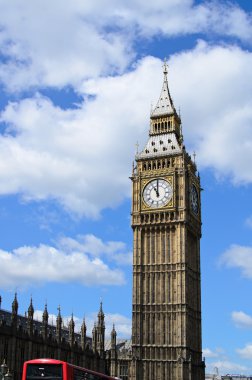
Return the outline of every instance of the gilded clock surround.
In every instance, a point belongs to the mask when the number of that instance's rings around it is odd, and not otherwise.
[[[175,205],[174,198],[175,194],[174,189],[174,177],[172,176],[161,176],[154,175],[148,178],[144,178],[142,181],[141,186],[142,203],[141,201],[142,206],[142,210],[147,210],[152,211],[156,209],[160,210],[162,208],[160,207],[156,207],[156,208],[148,206],[143,198],[144,188],[153,180],[157,179],[158,178],[166,180],[170,185],[172,189],[172,196],[168,203],[163,206],[162,209],[169,209],[174,208],[174,203]]]
[[[136,155],[132,176],[132,225],[134,237],[133,248],[133,282],[132,351],[133,359],[130,374],[130,380],[204,380],[204,363],[202,359],[201,330],[200,254],[201,221],[200,202],[200,181],[196,165],[187,152],[184,145],[180,118],[174,106],[169,92],[167,76],[167,67],[165,63],[164,70],[164,82],[159,100],[150,117],[150,125],[149,138],[144,149]],[[146,185],[157,178],[165,179],[171,185],[173,193],[168,203],[161,207],[154,208],[145,203],[143,195]],[[192,183],[197,192],[198,207],[197,214],[193,210],[191,204],[191,189]]]

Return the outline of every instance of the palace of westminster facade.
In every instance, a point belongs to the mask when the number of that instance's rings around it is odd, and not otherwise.
[[[63,360],[128,380],[205,380],[205,365],[202,359],[201,324],[200,253],[201,223],[200,180],[195,163],[187,153],[184,145],[180,117],[176,111],[169,91],[167,75],[167,66],[165,62],[164,67],[164,79],[160,97],[155,108],[151,111],[149,137],[145,147],[141,152],[136,154],[132,175],[133,280],[132,323],[132,340],[118,340],[113,326],[110,341],[105,341],[105,317],[101,306],[92,333],[92,338],[86,335],[86,326],[84,320],[79,334],[74,331],[74,321],[72,317],[67,328],[63,327],[59,308],[55,327],[49,324],[46,305],[41,322],[35,321],[32,300],[25,316],[18,315],[18,302],[15,294],[11,312],[0,309],[0,360],[5,359],[16,380],[20,380],[22,361],[38,357],[49,357]]]

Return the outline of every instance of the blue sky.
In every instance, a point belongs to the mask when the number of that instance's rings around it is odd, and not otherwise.
[[[120,337],[129,337],[131,326],[131,274],[132,234],[130,225],[131,185],[129,178],[137,140],[143,148],[147,139],[151,104],[158,100],[162,82],[162,61],[168,59],[170,89],[176,108],[180,109],[186,147],[191,154],[195,151],[203,189],[202,202],[203,234],[201,244],[203,345],[208,373],[217,368],[222,373],[252,373],[252,236],[252,208],[251,201],[252,177],[252,3],[248,1],[224,1],[158,0],[153,3],[140,0],[135,1],[101,0],[96,2],[76,0],[67,2],[42,0],[30,1],[14,0],[10,2],[0,1],[0,258],[2,307],[9,310],[16,290],[18,295],[20,313],[25,314],[32,296],[38,320],[46,302],[53,322],[59,303],[66,323],[73,311],[77,330],[85,314],[90,334],[100,303],[103,299],[108,336],[114,323]]]

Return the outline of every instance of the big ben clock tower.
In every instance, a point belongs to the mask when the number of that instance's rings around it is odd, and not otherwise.
[[[133,303],[131,380],[204,380],[204,363],[202,359],[201,324],[200,254],[201,221],[200,182],[195,163],[187,153],[183,144],[180,116],[176,112],[168,87],[167,66],[165,62],[164,67],[164,80],[159,100],[151,113],[149,139],[143,151],[136,154],[136,165],[133,170],[132,178],[133,188],[132,211],[132,226],[134,235],[133,266]]]

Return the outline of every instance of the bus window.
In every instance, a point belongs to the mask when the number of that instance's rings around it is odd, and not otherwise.
[[[73,371],[73,379],[76,380],[100,380],[107,379],[107,377],[103,377],[103,375],[101,374],[97,374],[89,373],[89,371],[84,369],[74,368]]]
[[[44,364],[40,363],[42,364],[28,364],[27,367],[27,374],[26,379],[29,380],[37,380],[42,378],[48,380],[62,380],[62,365],[60,364]]]

